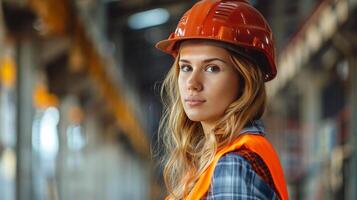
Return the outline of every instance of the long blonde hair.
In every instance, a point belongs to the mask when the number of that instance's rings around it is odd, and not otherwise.
[[[183,199],[190,191],[199,177],[210,164],[219,148],[222,147],[237,138],[239,132],[249,121],[260,118],[264,111],[266,100],[266,94],[264,80],[264,75],[259,67],[236,53],[230,52],[232,61],[236,69],[240,75],[241,90],[238,99],[233,102],[226,110],[224,115],[217,123],[214,129],[209,133],[204,134],[201,124],[190,120],[185,113],[180,98],[178,86],[178,81],[179,69],[178,65],[179,55],[177,56],[173,65],[166,77],[161,88],[161,95],[164,106],[164,112],[160,122],[159,131],[159,135],[163,140],[165,151],[163,161],[165,165],[163,173],[165,184],[169,193],[169,199]]]

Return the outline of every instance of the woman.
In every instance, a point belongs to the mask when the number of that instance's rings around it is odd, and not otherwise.
[[[288,199],[287,191],[282,169],[278,157],[270,143],[264,137],[264,130],[260,118],[264,112],[266,101],[265,82],[275,78],[276,70],[274,59],[274,49],[271,29],[261,14],[244,0],[204,0],[195,4],[191,9],[186,12],[180,21],[175,32],[170,35],[169,39],[159,42],[157,48],[175,57],[175,61],[163,83],[162,92],[165,107],[165,111],[160,128],[163,133],[167,152],[166,163],[164,170],[164,178],[169,194],[168,199],[284,199]]]

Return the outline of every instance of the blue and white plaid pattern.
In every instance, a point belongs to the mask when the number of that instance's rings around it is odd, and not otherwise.
[[[239,155],[235,153],[231,152],[226,154],[220,158],[215,168],[213,176],[211,182],[210,188],[206,195],[205,200],[279,200],[279,198],[276,194],[273,189],[270,188],[268,184],[263,181],[260,177],[253,169],[250,163],[245,159]],[[264,128],[261,121],[254,121],[247,127],[242,130],[241,134],[248,132],[256,134],[264,134]]]
[[[241,130],[240,134],[247,133],[247,132],[255,134],[263,134],[264,136],[265,132],[265,129],[264,124],[262,120],[255,120],[250,122],[249,122],[247,126],[246,126]]]

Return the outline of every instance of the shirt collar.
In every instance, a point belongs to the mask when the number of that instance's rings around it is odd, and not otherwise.
[[[246,133],[248,132],[254,134],[260,134],[265,135],[265,129],[263,121],[261,119],[257,120],[249,121],[245,127],[240,131],[240,134]]]

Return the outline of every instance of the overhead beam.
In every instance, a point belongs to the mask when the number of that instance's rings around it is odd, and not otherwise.
[[[41,20],[39,26],[39,31],[43,34],[47,34],[64,35],[68,33],[71,26],[71,21],[72,15],[70,3],[68,0],[45,0],[47,1],[39,0],[28,0],[28,5],[31,7]]]

